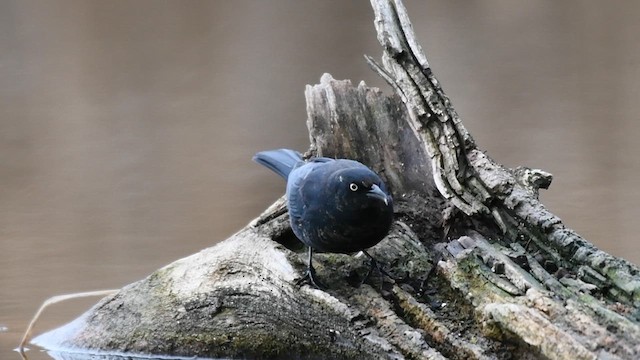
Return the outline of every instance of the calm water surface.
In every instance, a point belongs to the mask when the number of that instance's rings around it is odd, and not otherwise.
[[[283,146],[304,150],[308,143],[305,122],[304,85],[317,82],[323,72],[388,89],[365,64],[362,54],[379,55],[368,2],[235,1],[231,2],[97,1],[0,1],[0,359],[19,359],[14,349],[31,315],[45,298],[62,293],[121,287],[172,261],[209,246],[235,232],[284,192],[280,179],[250,161],[253,152]],[[543,201],[570,226],[603,249],[640,264],[636,225],[640,212],[640,156],[640,42],[640,2],[536,2],[487,1],[476,3],[445,1],[407,1],[415,27],[435,71],[479,145],[507,166],[525,165],[544,169],[556,175],[551,189],[543,194]],[[83,300],[53,307],[44,317],[37,333],[72,319],[96,300]],[[31,352],[31,359],[49,358],[41,353]]]

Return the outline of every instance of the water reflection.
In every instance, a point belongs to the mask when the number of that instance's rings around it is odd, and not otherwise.
[[[150,356],[130,354],[111,354],[89,353],[59,352],[55,351],[49,351],[45,354],[49,356],[49,359],[62,360],[193,360],[195,357],[184,357],[162,356]],[[27,353],[21,355],[22,360],[35,360]],[[223,359],[203,358],[198,357],[197,360],[221,360]]]
[[[0,322],[9,329],[0,333],[0,358],[17,358],[9,349],[15,348],[30,316],[44,298],[61,293],[122,286],[140,278],[162,265],[211,245],[240,228],[283,192],[282,183],[249,160],[257,150],[284,146],[304,150],[308,142],[305,126],[304,84],[317,82],[323,72],[379,86],[385,86],[366,66],[361,54],[380,54],[372,26],[372,13],[367,2],[324,1],[320,2],[193,1],[185,2],[120,2],[59,0],[55,1],[4,1],[0,3]],[[550,190],[543,194],[543,201],[572,227],[602,248],[640,264],[640,247],[635,243],[640,191],[635,187],[640,171],[638,134],[640,130],[640,50],[636,39],[640,29],[640,3],[563,1],[558,3],[491,1],[475,3],[444,1],[406,1],[419,36],[429,56],[432,66],[479,145],[497,160],[510,166],[525,165],[542,168],[556,175]],[[73,318],[95,301],[58,308],[43,319],[43,330]]]

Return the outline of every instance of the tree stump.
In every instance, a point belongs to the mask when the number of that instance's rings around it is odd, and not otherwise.
[[[381,65],[368,56],[369,63],[396,91],[390,97],[361,83],[357,86],[323,75],[319,84],[305,89],[311,146],[308,155],[357,159],[375,169],[389,185],[396,205],[396,220],[389,236],[370,251],[393,277],[373,276],[364,284],[359,284],[367,270],[367,257],[320,253],[315,257],[319,278],[330,287],[325,291],[295,284],[305,267],[305,251],[290,230],[284,199],[279,200],[239,232],[219,244],[171,264],[105,298],[77,319],[33,340],[61,358],[73,358],[76,353],[122,353],[204,357],[392,359],[636,359],[640,357],[640,277],[637,266],[603,252],[566,227],[538,201],[538,191],[551,185],[551,174],[530,168],[507,169],[479,150],[437,81],[413,32],[405,8],[399,0],[372,0],[378,38],[384,50]]]

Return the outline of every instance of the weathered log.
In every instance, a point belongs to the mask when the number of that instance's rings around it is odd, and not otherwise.
[[[74,352],[117,353],[220,357],[285,358],[465,358],[634,359],[640,357],[640,276],[637,266],[602,252],[565,226],[538,201],[538,190],[549,187],[552,175],[538,169],[506,169],[479,150],[435,78],[414,35],[401,1],[372,0],[378,37],[384,49],[381,65],[368,58],[372,67],[392,85],[397,95],[385,96],[378,90],[323,76],[319,85],[306,87],[308,122],[311,144],[309,155],[355,158],[371,166],[386,179],[397,203],[395,226],[389,236],[370,251],[393,277],[375,276],[359,284],[367,270],[366,257],[318,253],[316,260],[320,280],[330,285],[327,292],[295,284],[304,267],[304,252],[290,230],[282,198],[241,231],[215,246],[175,262],[108,297],[73,322],[36,338],[35,342],[69,359]]]

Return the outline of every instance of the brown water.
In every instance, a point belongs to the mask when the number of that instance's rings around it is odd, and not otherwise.
[[[254,151],[277,147],[306,148],[304,85],[317,82],[323,72],[387,88],[365,64],[362,54],[380,55],[368,2],[232,1],[0,1],[0,359],[19,359],[14,349],[30,317],[44,298],[61,293],[120,287],[141,278],[161,266],[209,246],[238,230],[283,192],[282,180],[249,161]],[[570,226],[603,249],[640,264],[640,253],[635,226],[640,213],[640,156],[640,20],[640,2],[533,2],[487,1],[475,3],[444,1],[407,1],[416,30],[435,71],[472,134],[495,159],[510,166],[525,165],[544,169],[556,175],[551,188],[542,200]],[[75,317],[95,300],[58,305],[45,314],[37,333]],[[48,358],[43,354],[31,352],[30,359]]]

